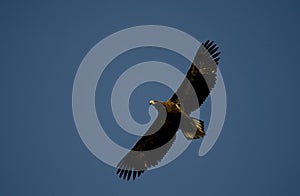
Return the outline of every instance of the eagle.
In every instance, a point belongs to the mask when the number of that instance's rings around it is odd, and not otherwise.
[[[120,161],[117,165],[117,174],[121,178],[129,180],[132,178],[134,180],[148,169],[157,165],[162,159],[171,147],[175,140],[177,131],[181,130],[186,139],[190,140],[197,139],[205,136],[204,125],[204,121],[188,116],[194,111],[199,108],[208,96],[215,85],[217,68],[220,58],[220,53],[217,46],[213,41],[207,40],[206,42],[201,44],[189,69],[183,81],[175,93],[165,102],[154,100],[152,100],[148,103],[156,108],[158,114],[156,118],[145,134],[141,137],[133,147]]]

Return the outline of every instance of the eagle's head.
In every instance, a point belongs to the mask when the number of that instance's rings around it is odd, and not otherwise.
[[[154,100],[150,100],[149,103],[149,105],[154,105],[159,101]]]
[[[157,119],[160,119],[160,122],[165,122],[165,121],[167,117],[167,109],[164,103],[164,102],[159,101],[155,100],[150,100],[149,103],[149,105],[154,107],[157,110],[158,114]]]
[[[150,100],[149,103],[149,105],[151,105],[155,107],[158,111],[162,111],[166,109],[163,108],[165,108],[163,103],[159,101],[155,100]]]

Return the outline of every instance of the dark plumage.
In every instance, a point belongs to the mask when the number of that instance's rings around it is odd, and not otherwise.
[[[117,173],[121,178],[129,180],[132,176],[133,180],[149,168],[157,165],[171,147],[175,139],[177,130],[180,128],[187,139],[197,139],[205,135],[203,121],[190,117],[189,116],[191,112],[199,108],[208,96],[216,81],[216,76],[217,66],[220,58],[218,57],[220,53],[214,42],[209,40],[202,44],[199,48],[191,66],[190,67],[183,82],[179,87],[177,91],[170,99],[164,102],[150,100],[150,104],[154,106],[158,111],[158,115],[156,119],[144,136],[139,139],[130,152],[128,152],[118,164],[118,168]]]

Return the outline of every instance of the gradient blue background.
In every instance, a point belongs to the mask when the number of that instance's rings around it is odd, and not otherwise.
[[[300,160],[299,129],[299,59],[299,3],[294,1],[200,1],[176,3],[172,1],[159,2],[85,1],[0,1],[0,74],[1,95],[0,168],[0,195],[172,195],[299,195]],[[208,39],[215,40],[221,48],[222,56],[220,66],[227,89],[228,105],[226,120],[222,133],[213,149],[204,157],[197,156],[200,142],[193,142],[179,158],[165,167],[147,172],[139,179],[133,182],[126,182],[116,177],[114,168],[103,163],[91,154],[80,139],[73,120],[71,102],[72,85],[77,69],[87,52],[102,39],[114,32],[131,26],[153,24],[175,27],[190,34],[202,42]],[[121,130],[112,118],[110,108],[100,101],[109,103],[109,91],[115,80],[126,68],[144,60],[159,60],[173,64],[183,71],[187,71],[186,60],[171,52],[152,49],[146,50],[130,51],[116,59],[106,71],[97,90],[97,111],[103,122],[108,135],[118,143],[130,147],[138,139]],[[150,98],[165,99],[171,95],[171,91],[159,84],[144,84],[133,93],[130,106],[137,121],[146,123],[149,119],[147,104]],[[209,118],[209,99],[203,106],[203,118],[208,124]],[[148,92],[149,87],[156,91]]]

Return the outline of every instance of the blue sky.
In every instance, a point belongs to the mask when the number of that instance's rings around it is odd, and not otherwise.
[[[160,2],[74,1],[70,2],[52,1],[0,1],[1,29],[0,33],[1,113],[0,152],[1,156],[0,169],[0,195],[154,195],[158,194],[179,195],[185,194],[206,195],[299,195],[298,184],[300,173],[298,113],[299,105],[299,63],[297,59],[299,48],[299,3],[295,1],[210,1],[194,1],[178,3],[171,1]],[[177,28],[192,35],[200,41],[211,39],[217,42],[222,52],[220,66],[226,86],[228,103],[226,120],[221,135],[212,150],[204,157],[197,156],[201,141],[194,141],[181,156],[165,167],[148,172],[134,182],[125,182],[116,176],[114,168],[100,161],[88,151],[78,135],[72,115],[72,90],[75,74],[83,58],[92,47],[105,37],[115,32],[128,27],[146,24],[166,25]],[[131,51],[119,57],[109,66],[101,80],[105,85],[97,87],[96,102],[98,115],[103,117],[104,126],[111,130],[107,134],[119,144],[130,147],[138,139],[125,133],[113,120],[110,108],[101,102],[108,103],[109,99],[105,89],[109,89],[118,75],[127,68],[143,60],[160,60],[172,64],[184,72],[187,70],[186,60],[171,52],[152,49],[146,50],[141,49]],[[131,105],[132,113],[138,122],[148,122],[148,101],[152,98],[165,100],[173,93],[163,86],[153,83],[140,86],[132,96],[131,103],[136,103],[136,107]],[[203,106],[203,121],[209,122],[209,99]]]

